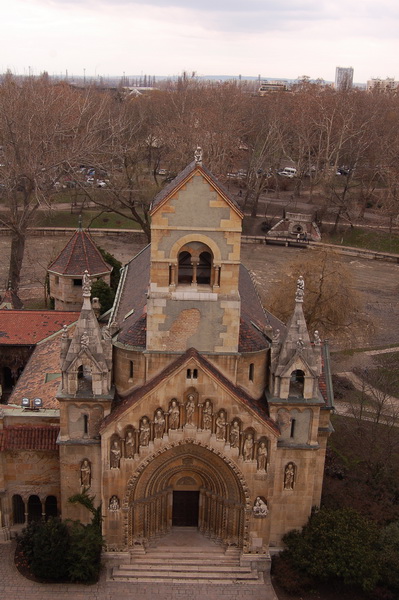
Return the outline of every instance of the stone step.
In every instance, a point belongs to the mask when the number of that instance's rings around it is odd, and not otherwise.
[[[132,570],[143,571],[147,570],[165,572],[171,572],[169,573],[184,571],[185,573],[192,572],[202,572],[215,573],[219,572],[224,573],[246,573],[251,570],[246,567],[237,565],[237,563],[232,563],[219,565],[192,563],[193,564],[183,563],[163,563],[165,564],[157,563],[153,563],[152,561],[147,563],[143,562],[139,565],[136,561],[132,564],[121,564],[118,568],[119,571],[130,571]]]
[[[177,577],[171,578],[156,578],[152,575],[147,577],[142,576],[138,577],[131,577],[117,578],[112,577],[107,581],[113,581],[123,583],[154,583],[177,584],[202,584],[206,583],[208,585],[232,585],[236,586],[241,584],[244,585],[263,585],[263,578],[252,580],[222,579],[206,579],[206,580],[198,578],[189,579],[185,579]]]
[[[234,556],[226,555],[222,552],[212,553],[200,552],[196,549],[186,553],[186,549],[176,548],[172,551],[167,552],[158,548],[151,550],[144,555],[131,557],[131,564],[121,564],[113,568],[110,574],[110,581],[148,583],[154,582],[161,583],[167,582],[172,583],[196,583],[225,584],[237,584],[241,583],[256,584],[263,583],[263,574],[251,570],[250,566],[239,566],[240,551],[234,551]]]
[[[161,564],[165,562],[175,563],[179,563],[183,562],[187,564],[193,563],[204,562],[215,564],[224,563],[222,564],[235,563],[239,560],[239,555],[235,556],[227,555],[203,556],[204,555],[189,555],[176,553],[162,554],[163,555],[148,553],[144,555],[132,556],[131,561],[133,563],[140,562],[147,563],[150,561],[155,563],[156,562]]]
[[[187,573],[183,571],[163,572],[157,570],[144,572],[139,572],[133,569],[129,570],[122,570],[114,568],[111,575],[111,580],[115,581],[146,582],[171,582],[194,583],[202,582],[211,583],[235,583],[263,583],[263,575],[253,571],[225,573],[227,572],[193,572]]]

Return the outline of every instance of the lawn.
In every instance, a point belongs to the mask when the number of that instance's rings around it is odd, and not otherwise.
[[[111,212],[106,212],[100,213],[94,210],[84,210],[82,214],[82,227],[87,228],[133,229],[140,229],[139,225],[128,218]],[[35,215],[35,226],[40,227],[77,227],[79,220],[79,214],[68,211],[52,211],[50,212],[40,212]]]
[[[386,232],[379,231],[354,227],[338,233],[337,234],[323,233],[322,240],[324,243],[328,243],[346,246],[369,249],[384,252],[399,253],[399,235],[395,234],[390,234]]]

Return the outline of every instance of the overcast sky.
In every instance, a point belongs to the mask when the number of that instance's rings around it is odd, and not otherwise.
[[[353,66],[355,82],[365,82],[372,77],[399,77],[399,0],[213,0],[62,0],[1,0],[0,72],[10,69],[16,74],[38,74],[45,70],[52,74],[98,76],[117,75],[178,75],[184,70],[202,75],[234,75],[288,78],[293,79],[303,75],[334,81],[336,66]]]

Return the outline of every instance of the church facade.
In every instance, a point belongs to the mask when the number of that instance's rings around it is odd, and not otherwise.
[[[69,497],[86,488],[103,507],[103,530],[108,552],[126,553],[143,550],[174,527],[191,526],[225,546],[239,548],[243,555],[266,557],[271,549],[281,547],[283,534],[305,524],[312,508],[320,503],[326,444],[330,429],[332,394],[328,372],[328,349],[316,332],[310,337],[303,314],[304,281],[298,280],[294,312],[287,326],[263,309],[249,272],[240,263],[242,212],[198,157],[154,199],[152,207],[152,242],[125,266],[108,324],[101,329],[90,302],[90,275],[83,276],[83,306],[75,328],[65,329],[59,337],[61,378],[56,396],[60,422],[48,422],[47,427],[60,427],[53,460],[54,493],[63,518],[85,518],[80,508],[67,502]],[[3,475],[4,507],[12,523],[12,500],[7,489],[7,477]]]

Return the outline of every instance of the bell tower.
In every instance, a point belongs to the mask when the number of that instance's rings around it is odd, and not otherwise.
[[[154,200],[152,207],[152,231],[150,285],[147,309],[147,351],[183,351],[193,346],[200,352],[237,353],[240,318],[240,299],[238,287],[242,214],[239,208],[208,170],[202,164],[202,150],[197,149],[194,161],[174,180],[172,185],[163,189]]]

